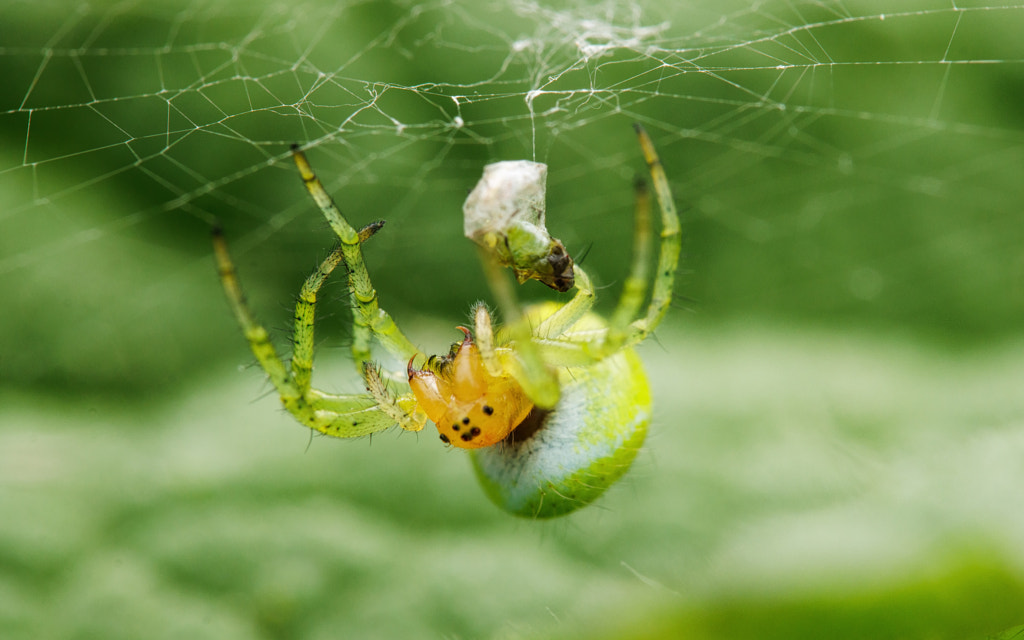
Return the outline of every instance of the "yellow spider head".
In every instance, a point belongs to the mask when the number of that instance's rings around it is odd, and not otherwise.
[[[510,375],[492,375],[485,366],[479,350],[473,342],[469,329],[458,327],[466,334],[461,344],[455,345],[448,357],[428,359],[427,369],[415,370],[410,359],[407,369],[410,387],[423,411],[437,426],[442,441],[457,447],[471,449],[488,447],[501,441],[526,418],[534,406],[520,386]]]

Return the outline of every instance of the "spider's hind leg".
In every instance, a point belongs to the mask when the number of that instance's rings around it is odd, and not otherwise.
[[[246,301],[220,228],[214,228],[213,243],[218,272],[232,310],[258,362],[279,394],[282,404],[300,423],[323,434],[342,438],[363,436],[384,430],[398,423],[404,428],[416,430],[423,425],[411,396],[396,396],[389,393],[378,377],[366,376],[371,394],[345,395],[326,394],[310,387],[312,365],[313,329],[316,295],[323,283],[340,261],[340,248],[333,251],[303,285],[296,308],[295,346],[290,373],[272,343],[264,327],[257,322]]]
[[[296,144],[292,146],[293,158],[307,190],[342,243],[339,250],[347,269],[347,281],[353,314],[353,339],[351,350],[358,370],[362,375],[365,363],[371,360],[371,341],[374,336],[391,353],[400,359],[407,359],[419,352],[400,330],[386,311],[381,309],[362,255],[361,246],[383,223],[373,223],[357,231],[344,217],[317,177],[306,157]]]

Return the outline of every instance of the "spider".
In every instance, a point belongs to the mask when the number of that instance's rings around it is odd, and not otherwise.
[[[409,340],[381,306],[363,260],[363,245],[385,224],[381,220],[357,229],[345,219],[296,144],[291,152],[305,186],[341,242],[305,281],[296,301],[292,356],[287,365],[247,305],[219,225],[212,232],[218,272],[231,308],[257,360],[276,389],[285,408],[302,424],[325,435],[343,438],[366,436],[397,425],[408,431],[420,431],[430,419],[446,445],[469,449],[476,475],[489,498],[511,514],[539,518],[564,515],[592,502],[628,470],[643,442],[651,416],[651,394],[640,359],[633,349],[657,327],[669,308],[681,241],[679,222],[668,183],[651,139],[641,126],[634,125],[660,208],[661,235],[655,272],[651,277],[650,199],[644,181],[637,180],[632,264],[616,307],[607,320],[591,310],[596,296],[590,278],[546,232],[541,211],[539,224],[499,223],[473,237],[479,245],[485,271],[505,323],[496,329],[487,307],[479,303],[472,309],[473,328],[457,327],[463,335],[445,355],[427,357]],[[344,263],[353,318],[351,351],[367,393],[343,395],[325,393],[312,387],[315,306],[320,288],[338,265]],[[568,302],[546,302],[521,308],[502,266],[511,267],[520,283],[534,278],[559,291],[575,290]],[[401,371],[386,371],[371,358],[373,340],[407,365]]]

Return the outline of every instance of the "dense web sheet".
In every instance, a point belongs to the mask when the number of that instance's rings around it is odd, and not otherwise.
[[[206,2],[74,4],[12,2],[0,9],[0,132],[0,283],[33,313],[59,292],[68,305],[110,311],[104,338],[145,341],[157,309],[186,292],[200,305],[215,291],[193,290],[208,249],[203,234],[212,219],[223,219],[235,250],[253,262],[250,288],[278,287],[266,297],[278,300],[311,265],[310,249],[330,243],[298,188],[286,148],[295,140],[311,149],[310,158],[356,221],[385,216],[391,225],[378,241],[380,281],[401,283],[396,304],[445,310],[480,295],[480,282],[471,277],[431,291],[438,273],[472,269],[472,251],[457,251],[460,202],[486,162],[525,158],[549,163],[549,224],[574,252],[591,245],[608,268],[596,277],[612,283],[625,262],[630,180],[641,168],[628,124],[639,120],[653,133],[687,217],[687,265],[699,275],[686,290],[710,316],[756,310],[821,319],[855,317],[969,333],[1016,330],[1024,268],[1019,258],[1024,76],[1024,5],[920,1],[895,4],[862,1],[721,3],[353,2]],[[69,293],[57,274],[94,273],[79,290]],[[417,270],[394,256],[416,256]],[[162,322],[183,326],[172,310]],[[194,305],[183,304],[182,317],[194,316]],[[141,305],[124,302],[131,288]]]

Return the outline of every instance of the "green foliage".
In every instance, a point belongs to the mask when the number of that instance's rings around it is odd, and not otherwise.
[[[427,437],[395,431],[352,442],[313,438],[277,409],[271,396],[252,403],[260,375],[221,371],[147,410],[137,405],[51,406],[29,395],[0,397],[0,629],[4,638],[320,638],[324,637],[465,638],[983,638],[1024,622],[1023,516],[1015,506],[1022,485],[1024,345],[1010,344],[984,355],[943,355],[900,343],[803,331],[800,335],[738,328],[726,331],[665,332],[658,346],[645,350],[657,410],[651,434],[630,475],[592,506],[562,520],[541,523],[511,518],[489,503],[477,484],[468,457]],[[341,358],[323,365],[334,379],[349,366]]]

